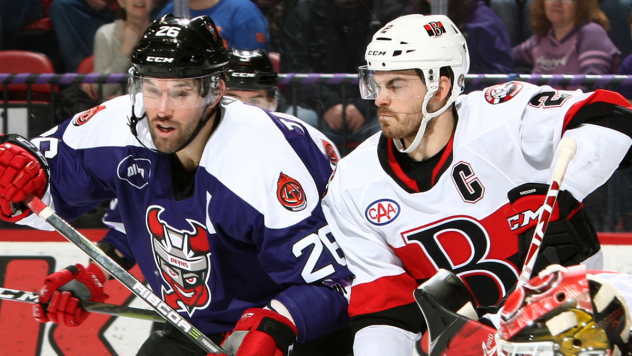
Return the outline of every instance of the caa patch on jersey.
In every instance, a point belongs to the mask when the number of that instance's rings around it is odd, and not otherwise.
[[[290,211],[297,212],[305,209],[307,205],[307,201],[306,196],[300,183],[293,178],[285,174],[281,173],[280,174],[277,185],[277,198],[284,208]]]
[[[518,94],[522,90],[523,86],[521,83],[515,82],[509,82],[490,87],[486,89],[485,94],[485,98],[488,103],[493,104],[498,104],[506,102],[510,100]]]
[[[86,123],[99,112],[105,109],[105,105],[99,105],[97,106],[92,108],[78,114],[73,118],[72,123],[75,126],[80,126]]]
[[[365,212],[365,216],[367,220],[372,224],[379,226],[385,225],[391,223],[399,216],[400,212],[400,208],[399,204],[395,201],[390,199],[382,199],[375,201],[368,206]]]

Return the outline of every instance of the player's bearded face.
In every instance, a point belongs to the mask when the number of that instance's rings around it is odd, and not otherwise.
[[[375,102],[378,107],[378,117],[384,136],[391,138],[404,138],[416,134],[423,117],[422,109],[423,99],[427,90],[421,79],[414,70],[403,70],[405,71],[376,72],[375,76],[375,80],[380,89],[379,94]]]
[[[379,120],[384,136],[392,138],[402,139],[406,137],[416,135],[423,117],[422,108],[422,104],[420,101],[418,104],[410,108],[410,112],[404,113],[392,111],[389,107],[378,107],[378,114]]]
[[[174,153],[184,145],[193,135],[203,115],[208,103],[206,99],[200,95],[199,83],[193,79],[147,79],[143,84],[143,100],[147,115],[151,135],[157,150],[163,153]]]

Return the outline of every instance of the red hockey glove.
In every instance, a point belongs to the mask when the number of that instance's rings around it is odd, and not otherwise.
[[[31,194],[41,198],[45,192],[48,182],[48,166],[45,159],[37,148],[28,140],[18,135],[10,134],[0,134],[0,219],[10,222],[15,222],[27,216],[31,212],[21,202]]]
[[[287,356],[291,351],[297,337],[297,329],[290,320],[276,312],[271,310],[255,308],[250,308],[245,311],[233,330],[225,339],[221,345],[230,355],[241,356]],[[208,354],[208,356],[222,356],[214,354]]]
[[[52,274],[46,278],[44,287],[40,290],[39,303],[33,306],[33,314],[36,320],[43,323],[50,321],[58,324],[72,327],[80,325],[87,317],[89,313],[82,309],[80,305],[81,301],[88,301],[103,302],[108,296],[103,291],[103,284],[106,279],[105,275],[101,269],[95,264],[91,263],[87,268],[80,264],[73,265]]]

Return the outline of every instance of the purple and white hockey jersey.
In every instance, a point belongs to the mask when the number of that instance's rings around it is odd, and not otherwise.
[[[304,126],[287,118],[277,117],[261,109],[225,98],[220,107],[221,121],[209,139],[193,177],[189,195],[174,194],[173,155],[160,154],[140,144],[130,131],[128,121],[132,108],[128,97],[124,95],[78,115],[33,140],[47,158],[51,167],[51,187],[43,199],[65,219],[74,219],[102,201],[117,198],[123,225],[117,227],[122,234],[110,234],[106,239],[130,260],[138,264],[154,292],[205,334],[229,332],[246,308],[264,306],[273,299],[280,301],[288,310],[297,326],[299,342],[339,329],[347,324],[347,298],[341,293],[351,277],[344,258],[331,234],[321,209],[320,200],[331,172],[330,162],[313,140]],[[146,119],[138,123],[138,134],[143,142],[151,142]],[[25,218],[21,223],[43,228],[34,215]]]

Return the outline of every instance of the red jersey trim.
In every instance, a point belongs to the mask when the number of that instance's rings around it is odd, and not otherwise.
[[[410,189],[416,192],[420,191],[418,187],[417,182],[406,175],[397,161],[394,155],[393,148],[394,144],[392,139],[390,137],[387,142],[387,152],[389,164],[398,178]]]
[[[443,167],[450,156],[452,152],[453,148],[454,133],[453,133],[444,151],[440,160],[436,166],[433,170],[432,176],[432,180],[431,185],[434,186],[436,182],[436,178],[437,176],[441,171],[442,167]]]
[[[568,125],[573,119],[579,110],[583,107],[593,103],[599,102],[603,102],[625,107],[632,110],[632,107],[628,101],[624,98],[620,94],[605,90],[599,89],[587,98],[572,105],[565,115],[562,133],[565,132]]]
[[[363,283],[352,287],[351,297],[348,310],[350,317],[378,312],[394,308],[416,302],[414,301],[413,292],[418,286],[418,282],[408,274],[404,273],[399,275],[383,277],[369,283]]]

